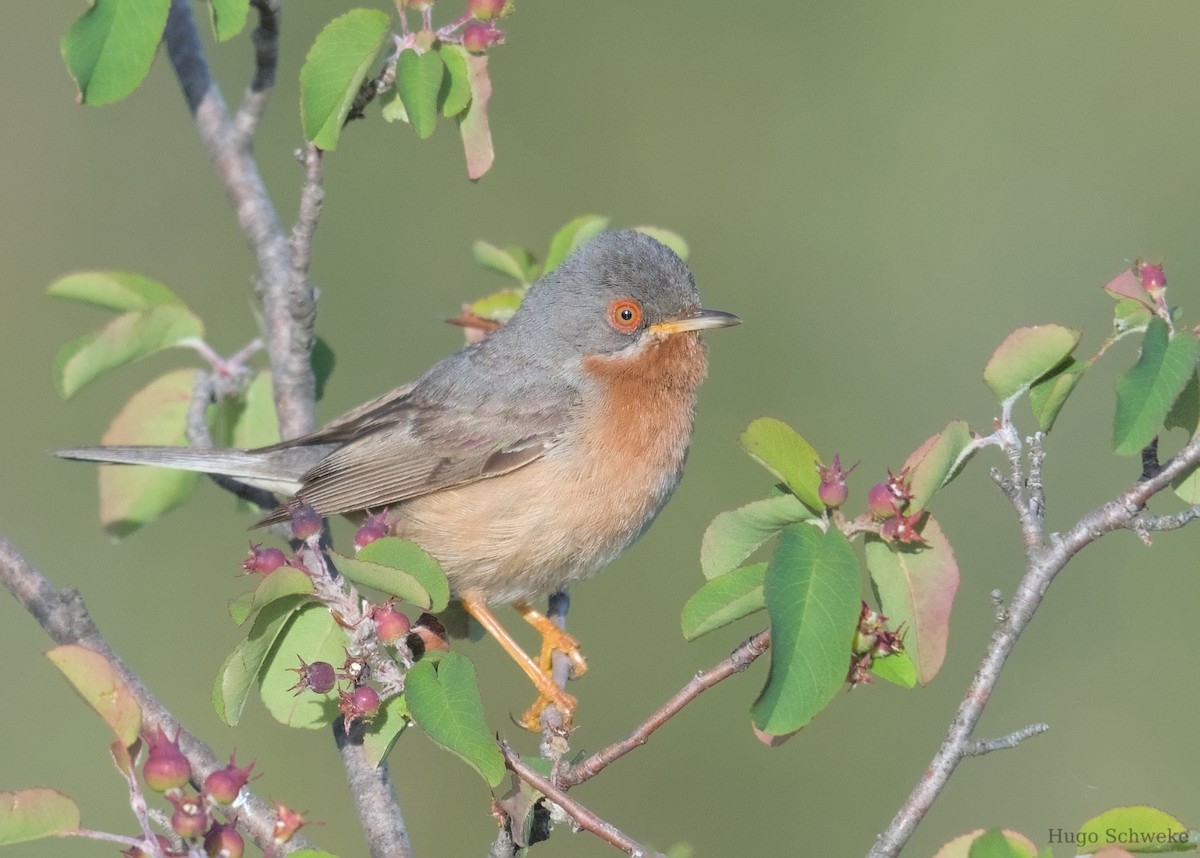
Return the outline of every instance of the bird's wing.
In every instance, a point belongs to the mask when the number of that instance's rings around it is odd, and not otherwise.
[[[301,477],[301,487],[295,497],[324,515],[391,506],[422,495],[440,491],[513,471],[541,457],[559,441],[564,420],[561,410],[535,411],[514,402],[501,407],[454,408],[439,404],[420,403],[407,392],[394,393],[366,405],[309,436],[284,445],[340,443],[338,447]],[[285,520],[289,513],[281,507],[260,521],[259,525]]]

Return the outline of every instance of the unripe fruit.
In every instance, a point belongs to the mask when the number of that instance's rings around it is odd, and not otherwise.
[[[216,803],[225,805],[232,804],[248,781],[250,773],[254,766],[253,762],[243,769],[237,767],[232,755],[228,766],[214,771],[207,776],[204,782],[203,793]]]
[[[298,504],[290,510],[291,516],[291,528],[295,539],[306,540],[322,533],[323,523],[321,516],[310,506],[306,504]]]
[[[336,681],[336,674],[333,666],[329,663],[320,661],[309,664],[299,657],[300,667],[288,669],[299,674],[298,683],[289,690],[294,690],[296,696],[306,691],[312,691],[318,694],[325,694],[332,690]]]
[[[214,825],[205,836],[204,841],[205,853],[212,858],[242,858],[245,846],[242,836],[233,828],[225,825]]]
[[[888,483],[882,482],[872,486],[868,492],[867,499],[869,511],[877,518],[886,518],[896,515],[897,511],[895,500]]]
[[[251,544],[248,557],[242,562],[243,569],[248,573],[254,573],[266,575],[287,564],[286,555],[278,548],[274,547],[264,548],[256,544]]]
[[[168,794],[167,798],[175,808],[171,818],[171,826],[173,831],[182,838],[189,839],[200,837],[209,825],[209,816],[205,805],[198,797]]]
[[[469,52],[475,54],[484,54],[492,41],[492,31],[488,26],[478,23],[471,23],[464,28],[462,36],[463,47]]]
[[[155,791],[162,792],[181,787],[188,782],[191,776],[190,764],[179,748],[176,740],[170,740],[160,725],[154,733],[147,736],[148,748],[147,758],[143,768],[143,777],[147,785]]]
[[[386,643],[392,643],[407,636],[410,630],[411,624],[408,617],[395,609],[393,599],[382,604],[372,606],[370,613],[371,618],[376,624],[376,633],[379,639]]]
[[[353,538],[353,543],[357,552],[369,544],[388,535],[389,529],[386,510],[379,513],[369,516],[358,529]]]
[[[488,21],[498,17],[502,14],[506,0],[469,0],[469,9],[472,15],[477,19],[483,21]]]

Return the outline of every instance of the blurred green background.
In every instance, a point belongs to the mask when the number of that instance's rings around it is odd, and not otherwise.
[[[1085,350],[1106,336],[1111,304],[1098,288],[1137,256],[1166,261],[1172,300],[1197,321],[1199,270],[1200,7],[1191,2],[649,3],[639,0],[573,3],[518,2],[506,46],[493,52],[495,169],[475,186],[466,181],[457,134],[444,124],[429,143],[377,119],[354,125],[326,161],[328,193],[312,272],[323,293],[318,329],[335,348],[339,364],[319,414],[324,420],[413,376],[460,344],[460,332],[441,323],[464,301],[505,284],[474,266],[469,246],[478,237],[542,249],[557,226],[586,211],[612,215],[616,224],[659,223],[685,235],[705,304],[741,314],[743,327],[710,336],[712,373],[702,392],[697,434],[684,484],[650,533],[599,578],[577,589],[571,620],[593,668],[572,690],[581,698],[575,749],[594,749],[620,736],[689,678],[759,627],[752,620],[688,645],[677,630],[680,605],[700,584],[698,541],[713,514],[767,494],[771,479],[736,448],[736,433],[758,415],[793,423],[823,454],[858,462],[850,501],[953,417],[987,430],[997,409],[980,376],[990,351],[1014,326],[1054,321],[1085,328]],[[248,294],[253,267],[162,56],[133,97],[109,109],[77,108],[57,41],[84,3],[7,4],[0,34],[4,302],[0,320],[0,398],[4,403],[0,528],[57,584],[78,586],[111,642],[186,725],[222,753],[257,760],[257,791],[312,814],[314,840],[345,857],[365,854],[329,735],[285,730],[253,705],[237,731],[221,726],[208,703],[213,674],[239,637],[224,604],[247,584],[233,576],[244,553],[246,520],[218,490],[203,485],[189,506],[116,546],[96,526],[95,469],[51,460],[46,449],[96,442],[123,398],[171,365],[189,365],[182,351],[109,375],[65,404],[54,394],[50,368],[58,346],[101,322],[99,313],[44,297],[46,284],[80,267],[130,269],[166,281],[207,320],[213,345],[229,354],[254,335]],[[911,693],[880,685],[845,695],[783,748],[769,751],[752,737],[746,713],[765,676],[765,663],[709,692],[640,750],[574,794],[628,834],[661,848],[688,841],[699,855],[861,855],[917,780],[941,737],[992,628],[991,589],[1010,594],[1022,567],[1019,528],[985,469],[1003,462],[988,454],[946,491],[936,509],[963,568],[947,664],[931,687]],[[986,737],[1044,719],[1053,729],[1016,750],[965,763],[907,850],[918,856],[971,827],[1006,824],[1041,842],[1114,804],[1152,803],[1200,825],[1200,789],[1192,772],[1197,698],[1190,656],[1200,532],[1193,528],[1143,545],[1121,533],[1080,555],[1056,584],[1010,664],[981,726]],[[121,784],[107,762],[107,732],[39,654],[49,641],[8,598],[1,599],[0,789],[51,784],[78,797],[89,827],[133,831]],[[1048,442],[1049,526],[1062,529],[1135,477],[1138,464],[1108,453],[1114,378],[1136,355],[1124,342],[1079,389]],[[415,733],[402,739],[390,763],[419,856],[482,856],[494,834],[485,787],[470,770]],[[286,222],[293,219],[300,176],[296,76],[308,44],[343,3],[287,3],[279,88],[257,144],[259,162]],[[465,645],[480,671],[490,722],[512,736],[507,715],[527,705],[530,688],[492,642]],[[246,37],[211,50],[227,98],[236,103],[250,71]],[[561,826],[539,856],[605,856],[612,848]],[[12,847],[15,856],[114,854],[107,846],[74,841]],[[454,0],[441,0],[437,21],[459,14]]]

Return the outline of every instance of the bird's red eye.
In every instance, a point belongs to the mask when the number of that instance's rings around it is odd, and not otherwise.
[[[617,330],[624,333],[628,333],[637,329],[642,319],[642,308],[637,302],[631,299],[619,299],[610,303],[608,311],[609,323]]]

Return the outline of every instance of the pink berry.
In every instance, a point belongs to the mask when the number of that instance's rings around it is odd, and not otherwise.
[[[360,550],[369,544],[388,535],[390,529],[387,519],[387,511],[385,510],[368,517],[355,533],[353,541],[356,551]]]
[[[507,0],[469,0],[468,6],[471,13],[476,19],[483,21],[488,21],[501,16]]]
[[[322,532],[323,524],[321,516],[310,506],[306,504],[298,504],[290,509],[291,519],[291,529],[296,539],[305,540],[318,535]]]
[[[348,731],[351,723],[357,719],[370,720],[377,712],[380,705],[380,699],[377,692],[370,686],[364,685],[356,688],[351,692],[340,692],[340,699],[339,708],[344,717],[343,722],[344,729]]]
[[[214,825],[205,836],[204,841],[205,853],[212,858],[242,858],[245,847],[243,838],[234,828],[224,825]]]
[[[303,658],[298,658],[300,667],[288,669],[299,674],[298,683],[289,690],[294,690],[296,696],[306,691],[311,691],[318,694],[325,694],[333,689],[336,679],[336,674],[333,666],[326,662],[320,661],[310,664],[305,662]]]
[[[204,803],[199,797],[168,793],[167,797],[174,808],[171,818],[172,830],[181,837],[186,839],[197,838],[201,836],[210,823],[209,815]]]
[[[396,610],[394,606],[394,600],[390,599],[381,605],[374,605],[370,610],[370,615],[376,624],[376,633],[379,639],[386,643],[393,643],[408,635],[411,625],[409,618],[404,614]]]
[[[162,792],[179,788],[186,784],[191,776],[190,764],[180,750],[176,740],[170,740],[160,725],[155,732],[147,736],[148,749],[146,762],[143,767],[143,777],[148,786],[155,791]]]
[[[242,562],[243,569],[248,573],[254,573],[266,575],[287,564],[286,555],[277,547],[262,548],[260,544],[251,544],[248,557]]]
[[[484,54],[493,40],[493,31],[489,26],[478,23],[470,23],[464,29],[462,35],[462,43],[464,48],[472,54]]]
[[[845,481],[849,473],[853,471],[857,464],[846,470],[842,468],[839,455],[835,455],[832,464],[828,467],[817,465],[820,479],[818,494],[821,502],[830,508],[838,508],[844,503],[848,495],[848,489]]]
[[[226,767],[214,771],[207,776],[204,782],[203,789],[204,794],[217,803],[223,805],[232,804],[248,781],[250,773],[254,766],[253,762],[243,769],[236,766],[235,759],[232,755],[229,763]]]

